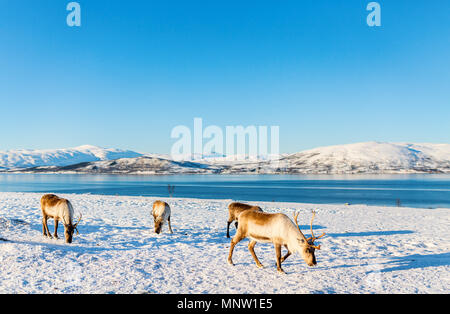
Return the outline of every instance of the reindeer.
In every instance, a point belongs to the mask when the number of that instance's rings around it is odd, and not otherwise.
[[[258,211],[262,212],[262,209],[258,206],[253,206],[241,203],[233,202],[235,203],[231,203],[228,207],[229,212],[229,216],[227,224],[227,238],[230,238],[229,230],[230,226],[233,221],[237,221],[235,223],[236,230],[238,227],[238,218],[241,213],[245,211],[252,210]]]
[[[54,237],[58,238],[57,230],[59,220],[63,223],[64,227],[65,243],[72,243],[73,234],[76,229],[78,235],[79,233],[77,227],[82,218],[81,214],[77,223],[73,225],[74,211],[72,205],[67,199],[62,199],[55,195],[51,194],[47,194],[42,197],[40,202],[43,218],[43,235],[46,237],[52,238],[52,237],[49,231],[47,222],[48,218],[53,218],[55,222],[55,226]]]
[[[174,234],[173,233],[171,226],[171,210],[169,205],[165,202],[159,201],[155,201],[153,205],[152,216],[153,214],[154,219],[155,229],[155,233],[160,234],[162,230],[162,228],[165,222],[167,220],[170,232],[170,233]]]
[[[235,237],[231,240],[231,244],[228,259],[229,265],[234,265],[232,259],[233,250],[237,243],[246,238],[250,238],[250,242],[248,246],[249,250],[255,261],[258,268],[263,268],[254,251],[254,248],[257,242],[268,243],[273,243],[275,247],[277,268],[278,272],[284,274],[284,270],[281,268],[281,264],[293,253],[297,252],[301,255],[308,266],[314,266],[317,264],[315,256],[315,250],[320,250],[320,246],[314,245],[315,240],[322,238],[325,233],[318,237],[313,236],[312,224],[315,216],[315,211],[311,221],[311,237],[307,239],[301,231],[297,221],[299,213],[294,214],[295,224],[285,215],[280,213],[274,214],[266,213],[255,211],[245,211],[239,215],[239,226]],[[281,246],[285,246],[288,252],[283,258],[281,255]]]

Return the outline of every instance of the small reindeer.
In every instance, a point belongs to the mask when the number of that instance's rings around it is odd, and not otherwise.
[[[153,205],[152,215],[154,216],[155,233],[159,234],[162,232],[162,228],[166,220],[168,223],[170,233],[174,234],[173,233],[171,226],[171,210],[169,205],[165,202],[160,201],[156,201]]]
[[[235,223],[236,230],[238,227],[238,218],[241,213],[245,211],[251,210],[258,211],[262,212],[262,209],[258,206],[253,206],[241,203],[233,202],[235,203],[231,203],[228,207],[229,213],[229,217],[227,223],[227,238],[230,238],[230,234],[229,231],[230,226],[233,221],[237,221]]]
[[[48,229],[48,223],[47,225],[48,218],[53,218],[55,222],[55,226],[54,237],[58,238],[57,230],[59,220],[63,223],[64,227],[65,243],[72,243],[73,234],[75,230],[79,233],[77,227],[82,218],[81,214],[77,223],[73,225],[74,211],[72,205],[67,199],[59,198],[58,196],[51,194],[47,194],[42,197],[40,202],[43,218],[43,235],[47,237],[52,238],[52,237]]]
[[[322,238],[325,233],[318,237],[313,236],[312,224],[315,216],[315,211],[311,221],[311,238],[306,238],[300,229],[297,221],[299,213],[294,216],[295,224],[285,215],[280,213],[276,214],[272,214],[255,211],[245,211],[239,215],[239,226],[235,237],[231,240],[231,244],[228,259],[228,263],[234,265],[231,259],[235,245],[245,238],[250,238],[250,242],[248,248],[254,259],[258,268],[262,268],[263,266],[258,259],[254,251],[254,248],[257,242],[268,243],[273,243],[275,247],[277,269],[279,273],[284,273],[281,265],[292,253],[297,252],[301,255],[308,266],[314,266],[317,264],[315,256],[315,249],[320,250],[320,246],[314,246],[315,240]],[[281,247],[286,246],[288,252],[283,258],[281,255]]]

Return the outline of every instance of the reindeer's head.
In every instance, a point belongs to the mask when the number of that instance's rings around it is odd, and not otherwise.
[[[164,219],[162,217],[158,217],[154,216],[154,226],[155,230],[154,228],[156,234],[160,234],[162,229]]]
[[[73,225],[70,223],[68,224],[64,222],[64,231],[65,239],[66,243],[72,243],[73,236],[75,229],[77,232],[77,236],[79,233],[77,227],[80,221],[81,221],[82,215],[80,215],[80,217],[78,221],[75,225]]]
[[[315,211],[313,211],[313,214],[310,225],[311,225],[311,236],[310,238],[306,238],[300,229],[299,225],[298,224],[298,219],[299,213],[295,214],[294,219],[299,231],[300,231],[301,237],[302,238],[298,239],[301,243],[301,248],[300,252],[304,260],[307,264],[309,266],[315,266],[317,263],[315,256],[315,250],[320,250],[320,246],[321,245],[317,246],[314,244],[315,240],[322,238],[325,234],[324,232],[320,237],[315,237],[313,233],[312,223],[313,223],[315,216]]]

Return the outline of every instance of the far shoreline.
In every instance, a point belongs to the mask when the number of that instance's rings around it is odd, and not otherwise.
[[[78,197],[82,196],[116,198],[121,198],[158,199],[163,200],[168,202],[173,201],[194,201],[217,202],[241,202],[249,204],[270,205],[277,204],[290,205],[301,205],[306,207],[323,206],[332,206],[353,207],[351,206],[374,208],[397,209],[402,209],[406,210],[411,209],[433,210],[446,209],[450,210],[450,207],[422,207],[406,206],[382,205],[358,203],[334,203],[330,202],[326,203],[317,203],[289,201],[276,200],[272,201],[225,198],[215,198],[189,197],[169,197],[166,195],[135,195],[113,194],[97,194],[88,192],[86,193],[75,193],[62,192],[58,193],[44,192],[8,192],[0,191],[0,195],[17,194],[34,195],[41,196],[45,194],[56,194],[60,196],[76,196]]]
[[[369,174],[347,175],[276,175],[270,174],[248,175],[182,174],[147,176],[149,175],[115,174],[21,174],[0,174],[0,192],[58,193],[77,194],[138,196],[167,198],[172,197],[203,199],[230,199],[250,202],[284,202],[318,204],[357,204],[373,206],[404,207],[433,209],[438,208],[450,208],[450,174],[393,174],[373,175]],[[170,192],[169,187],[176,190]]]
[[[450,172],[391,172],[369,173],[257,173],[253,172],[245,173],[137,173],[123,173],[119,172],[115,173],[113,172],[109,173],[103,172],[96,173],[92,172],[43,172],[5,171],[0,171],[0,175],[68,175],[91,176],[119,176],[154,177],[195,176],[222,177],[229,176],[242,177],[269,176],[278,177],[282,176],[291,177],[324,177],[328,178],[335,177],[357,177],[359,176],[364,177],[373,176],[375,180],[383,176],[393,176],[397,177],[406,176],[441,176],[450,178]]]

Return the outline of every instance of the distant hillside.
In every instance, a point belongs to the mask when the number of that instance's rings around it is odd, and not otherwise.
[[[267,169],[269,173],[329,174],[381,173],[450,173],[450,144],[425,144],[391,143],[368,142],[353,144],[323,147],[305,151],[282,157],[279,161],[277,167],[271,169],[269,163],[257,163],[262,170]],[[231,172],[244,172],[251,165],[243,165],[246,167],[240,167],[237,165],[228,170]]]
[[[133,158],[125,158],[107,161],[87,162],[61,167],[54,166],[38,167],[23,169],[13,172],[32,173],[74,173],[97,174],[133,174],[150,175],[173,174],[188,174],[211,173],[216,173],[220,172],[220,168],[204,164],[192,162],[179,162],[156,157],[144,156]]]
[[[17,150],[4,152],[0,151],[0,169],[20,169],[43,166],[65,166],[85,162],[89,162],[107,160],[112,160],[120,158],[131,158],[143,155],[132,151],[116,149],[108,149],[87,145],[78,147],[65,149],[43,150]]]
[[[8,163],[0,163],[0,172],[2,166],[6,168],[15,168],[13,172],[42,173],[79,173],[144,174],[152,175],[175,174],[254,174],[262,173],[269,174],[365,174],[420,173],[450,173],[450,144],[425,144],[368,142],[353,144],[323,147],[283,156],[276,162],[262,161],[258,162],[238,161],[203,160],[194,162],[176,162],[166,157],[142,155],[134,152],[109,149],[100,149],[96,147],[86,146],[86,153],[82,153],[80,148],[70,150],[44,151],[35,154],[41,157],[29,162],[22,151],[20,162],[11,162],[15,167],[7,167]],[[29,163],[32,167],[23,167]]]

